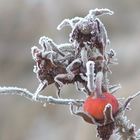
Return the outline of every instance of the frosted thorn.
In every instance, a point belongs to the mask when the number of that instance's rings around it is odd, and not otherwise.
[[[122,88],[120,84],[115,85],[109,87],[109,92],[113,94],[114,93],[118,91],[118,90]]]
[[[59,90],[64,86],[63,81],[62,83],[59,79],[66,77],[65,76],[65,74],[60,74],[56,76],[55,75],[54,81],[58,84],[58,88]],[[58,91],[58,93],[59,93],[59,92]]]
[[[58,45],[58,49],[62,51],[63,52],[67,52],[74,53],[75,52],[75,48],[73,44],[69,43],[63,43],[65,44],[60,44]]]
[[[64,57],[65,55],[60,49],[59,51],[58,45],[53,42],[53,40],[47,37],[46,38],[46,43],[50,48],[52,51],[56,52],[62,56]]]
[[[48,83],[45,79],[45,81],[41,82],[38,87],[33,96],[32,99],[36,101],[37,97],[42,90],[48,85]]]
[[[61,30],[63,27],[68,26],[72,27],[72,23],[70,19],[66,19],[64,20],[57,26],[57,30]]]
[[[116,52],[112,49],[110,49],[109,54],[108,54],[110,58],[115,57],[116,56]]]
[[[88,80],[86,75],[85,75],[82,73],[79,74],[81,78],[85,81],[87,81]]]
[[[88,62],[87,50],[84,46],[81,51],[81,59],[83,63],[84,68],[85,67],[87,62]],[[86,43],[85,45],[87,45]]]
[[[32,58],[35,60],[36,58],[36,54],[40,51],[37,46],[33,46],[31,49]]]

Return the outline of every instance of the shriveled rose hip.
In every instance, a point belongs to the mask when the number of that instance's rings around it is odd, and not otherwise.
[[[113,115],[117,112],[119,108],[119,104],[116,98],[117,97],[115,97],[111,94],[107,92],[104,92],[101,96],[97,97],[93,96],[89,96],[85,101],[83,105],[84,111],[88,113],[95,118],[95,119],[100,120],[104,119],[104,111],[105,107],[107,104],[111,104],[112,106],[112,115]]]

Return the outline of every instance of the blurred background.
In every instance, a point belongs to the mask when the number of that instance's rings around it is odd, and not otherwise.
[[[32,46],[37,45],[40,37],[45,35],[53,39],[57,44],[61,43],[68,42],[68,36],[70,32],[70,28],[65,28],[61,31],[56,30],[57,25],[65,18],[71,18],[77,16],[85,16],[90,9],[99,8],[109,8],[116,13],[112,16],[103,16],[101,19],[107,30],[111,43],[111,47],[116,51],[119,64],[111,67],[113,74],[109,75],[111,84],[119,83],[122,85],[122,89],[116,94],[119,97],[126,97],[140,90],[140,17],[139,19],[140,11],[140,0],[135,0],[131,1],[125,0],[104,0],[106,1],[98,0],[73,0],[69,1],[63,0],[9,0],[0,0],[0,86],[15,86],[27,88],[31,92],[35,91],[38,83],[36,76],[32,71],[34,63],[31,56],[30,50]],[[45,107],[41,104],[29,101],[23,97],[13,96],[0,96],[0,140],[75,140],[96,140],[96,134],[95,127],[84,122],[81,118],[70,115],[69,106],[49,105],[49,104]],[[136,124],[138,129],[140,126],[140,115],[139,104],[140,97],[137,97],[137,99],[131,103],[132,110],[126,114],[132,122]],[[63,97],[73,97],[76,92],[74,86],[64,87],[63,93],[64,91]],[[55,96],[56,89],[52,85],[41,94],[46,94]],[[112,140],[116,139],[114,136]],[[75,95],[78,96],[82,95]]]

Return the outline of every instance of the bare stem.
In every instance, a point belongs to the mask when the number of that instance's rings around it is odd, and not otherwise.
[[[68,105],[73,104],[78,105],[78,106],[83,104],[84,101],[83,100],[69,99],[61,99],[55,98],[51,96],[48,96],[38,95],[35,101],[34,98],[33,100],[34,94],[30,92],[26,89],[14,87],[0,87],[0,95],[19,95],[24,97],[32,101],[43,103],[49,103],[63,105]]]

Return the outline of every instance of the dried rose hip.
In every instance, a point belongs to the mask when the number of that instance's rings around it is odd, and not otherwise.
[[[100,120],[104,119],[104,113],[105,107],[107,104],[111,104],[112,108],[112,115],[113,115],[117,112],[119,108],[119,104],[116,98],[117,97],[115,97],[111,94],[107,92],[104,92],[101,96],[97,97],[93,96],[89,96],[85,101],[83,105],[84,111],[88,113],[95,118],[95,119]]]

